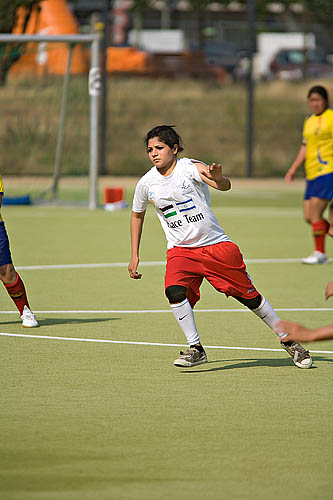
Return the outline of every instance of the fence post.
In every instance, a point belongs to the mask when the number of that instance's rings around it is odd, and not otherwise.
[[[69,43],[68,48],[69,49],[68,56],[67,64],[66,73],[64,77],[62,99],[61,106],[56,149],[54,169],[53,180],[51,188],[52,195],[52,199],[57,198],[59,180],[60,176],[62,155],[63,149],[63,140],[64,134],[65,122],[67,111],[68,91],[69,81],[71,70],[71,66],[72,56],[74,45],[73,43]]]
[[[249,63],[247,79],[247,93],[248,97],[247,102],[247,177],[252,177],[253,171],[253,154],[254,132],[254,89],[253,66],[253,57],[256,49],[255,16],[255,12],[256,4],[255,0],[248,0],[248,18],[249,40],[249,58],[248,56]]]

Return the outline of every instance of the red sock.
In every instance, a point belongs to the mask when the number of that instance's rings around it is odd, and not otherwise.
[[[23,311],[25,305],[30,309],[25,289],[24,284],[19,275],[17,273],[17,277],[14,283],[10,284],[5,284],[8,293],[14,302],[21,315],[22,315]]]
[[[321,252],[321,253],[325,253],[325,238],[327,233],[330,226],[327,220],[323,219],[319,221],[311,224],[312,228],[313,237],[314,237],[315,250]]]

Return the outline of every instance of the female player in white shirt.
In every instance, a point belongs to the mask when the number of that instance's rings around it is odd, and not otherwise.
[[[221,164],[207,165],[201,161],[185,158],[177,159],[178,153],[182,151],[181,139],[172,126],[161,125],[149,131],[145,139],[148,156],[153,166],[139,181],[135,190],[131,220],[131,258],[128,268],[131,279],[140,279],[142,275],[137,271],[139,263],[139,249],[146,208],[149,202],[153,204],[167,239],[167,261],[165,277],[165,292],[174,315],[187,339],[190,348],[174,361],[175,366],[190,367],[207,362],[207,357],[201,343],[194,319],[193,307],[200,298],[200,285],[205,277],[217,291],[233,297],[253,311],[258,316],[272,329],[279,319],[272,307],[256,289],[246,271],[246,267],[238,246],[230,240],[218,222],[210,207],[209,191],[208,186],[221,191],[228,191],[231,187],[230,180],[223,175]],[[312,363],[309,353],[299,343],[281,341],[282,345],[291,356],[296,366],[308,369]]]

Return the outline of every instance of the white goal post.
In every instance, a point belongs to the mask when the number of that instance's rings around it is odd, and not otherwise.
[[[100,34],[72,35],[22,35],[0,34],[0,43],[21,42],[19,43],[34,42],[38,43],[43,42],[54,42],[91,44],[91,59],[89,75],[90,114],[90,150],[89,173],[89,208],[93,210],[97,208],[97,183],[98,177],[99,145],[99,135],[98,131],[99,125],[99,100],[102,90],[101,82],[100,51]]]

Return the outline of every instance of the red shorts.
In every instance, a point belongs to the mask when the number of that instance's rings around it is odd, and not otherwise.
[[[204,278],[218,291],[228,296],[247,298],[251,299],[255,297],[259,294],[246,271],[246,267],[241,253],[237,245],[232,242],[223,242],[216,244],[203,247],[193,248],[175,247],[171,249],[167,250],[167,261],[165,277],[165,289],[170,286],[175,285],[180,285],[186,287],[187,291],[187,297],[192,307],[200,298],[200,286]]]

